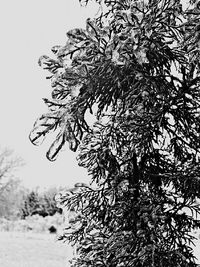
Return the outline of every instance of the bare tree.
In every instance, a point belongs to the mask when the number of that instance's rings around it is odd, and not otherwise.
[[[10,149],[4,148],[6,149],[0,149],[0,217],[6,217],[16,213],[15,208],[16,210],[16,203],[18,203],[18,200],[16,200],[16,194],[19,188],[20,181],[16,178],[15,173],[16,170],[24,165],[24,161],[19,157],[14,156],[14,152]]]
[[[9,185],[10,181],[13,177],[14,173],[17,169],[19,167],[23,165],[24,163],[22,159],[18,157],[14,157],[13,155],[13,151],[9,149],[5,148],[6,149],[2,149],[0,153],[0,193]]]

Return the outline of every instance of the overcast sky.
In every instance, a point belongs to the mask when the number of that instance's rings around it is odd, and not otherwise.
[[[47,112],[47,108],[41,99],[50,96],[51,90],[50,81],[45,79],[45,73],[37,64],[39,57],[44,54],[52,55],[50,49],[55,45],[64,45],[66,40],[66,34],[67,30],[77,27],[84,27],[86,18],[95,13],[96,8],[93,5],[86,9],[79,6],[78,0],[7,0],[1,2],[0,17],[0,32],[1,36],[0,49],[1,96],[0,99],[0,146],[9,148],[14,150],[15,155],[21,156],[27,164],[17,172],[17,176],[21,178],[25,186],[30,187],[34,187],[38,185],[42,187],[46,187],[54,185],[72,185],[77,181],[86,181],[86,172],[81,168],[77,166],[74,153],[69,151],[62,152],[56,162],[48,162],[45,155],[51,141],[47,139],[42,146],[36,147],[31,144],[28,138],[29,133],[35,121],[43,112]]]

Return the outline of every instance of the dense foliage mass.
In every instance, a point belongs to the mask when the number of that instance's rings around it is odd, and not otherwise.
[[[66,142],[72,151],[78,151],[78,161],[80,166],[87,168],[91,181],[91,185],[76,184],[75,188],[61,195],[59,201],[75,215],[70,220],[63,237],[76,245],[77,255],[72,261],[73,267],[86,266],[110,267],[135,266],[176,267],[196,266],[191,246],[193,239],[190,233],[194,229],[200,227],[198,216],[200,209],[197,201],[200,195],[200,169],[199,165],[200,135],[200,118],[199,114],[200,92],[199,88],[200,82],[200,2],[189,0],[187,5],[179,0],[99,0],[100,8],[97,18],[86,20],[86,29],[74,29],[68,32],[66,45],[53,47],[54,59],[43,55],[38,63],[50,73],[52,92],[51,98],[44,99],[49,111],[37,120],[30,135],[31,141],[35,144],[40,144],[48,134],[55,131],[57,135],[47,154],[47,158],[54,161]],[[93,114],[92,121],[88,119],[89,113]],[[88,0],[79,2],[87,4]]]

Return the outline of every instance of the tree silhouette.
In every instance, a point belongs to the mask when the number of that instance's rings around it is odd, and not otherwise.
[[[199,91],[200,77],[199,73],[200,45],[200,6],[198,1],[189,1],[187,5],[179,0],[98,0],[101,7],[95,18],[86,20],[86,29],[74,29],[68,32],[66,45],[53,47],[54,59],[43,55],[38,63],[51,74],[47,78],[51,80],[52,92],[51,98],[44,99],[49,111],[37,120],[30,135],[31,141],[35,144],[40,144],[48,134],[55,131],[57,135],[47,154],[48,160],[55,160],[63,146],[67,143],[72,151],[78,151],[78,164],[87,169],[91,182],[89,186],[79,183],[73,189],[59,196],[60,204],[66,206],[74,215],[61,238],[76,245],[77,254],[71,263],[73,267],[85,266],[112,267],[133,266],[140,267],[197,266],[191,245],[194,239],[190,232],[200,227],[198,216],[200,211],[198,200],[200,193],[200,169],[199,164],[200,136],[200,118],[199,111],[200,95]],[[89,113],[93,116],[93,123],[88,119]],[[88,0],[79,2],[87,5]]]

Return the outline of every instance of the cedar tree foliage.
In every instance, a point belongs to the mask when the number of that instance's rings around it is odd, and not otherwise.
[[[197,266],[192,247],[194,239],[190,232],[200,227],[198,199],[200,195],[200,167],[199,163],[200,141],[200,62],[200,2],[191,0],[186,4],[179,0],[95,0],[99,5],[99,11],[94,19],[87,19],[85,29],[74,29],[67,32],[67,40],[64,46],[52,47],[53,57],[43,56],[39,59],[39,64],[51,73],[47,78],[51,80],[52,92],[51,97],[44,100],[49,110],[37,120],[30,135],[31,141],[36,145],[41,143],[49,133],[56,132],[56,137],[47,154],[48,160],[55,160],[60,150],[67,144],[72,151],[78,151],[78,164],[87,169],[90,182],[88,186],[80,183],[76,184],[74,188],[60,195],[58,202],[74,214],[61,238],[76,246],[76,255],[71,261],[72,267],[104,267],[126,267],[130,266],[141,267]],[[80,0],[81,4],[87,5],[89,0]],[[93,113],[92,122],[87,118]]]

